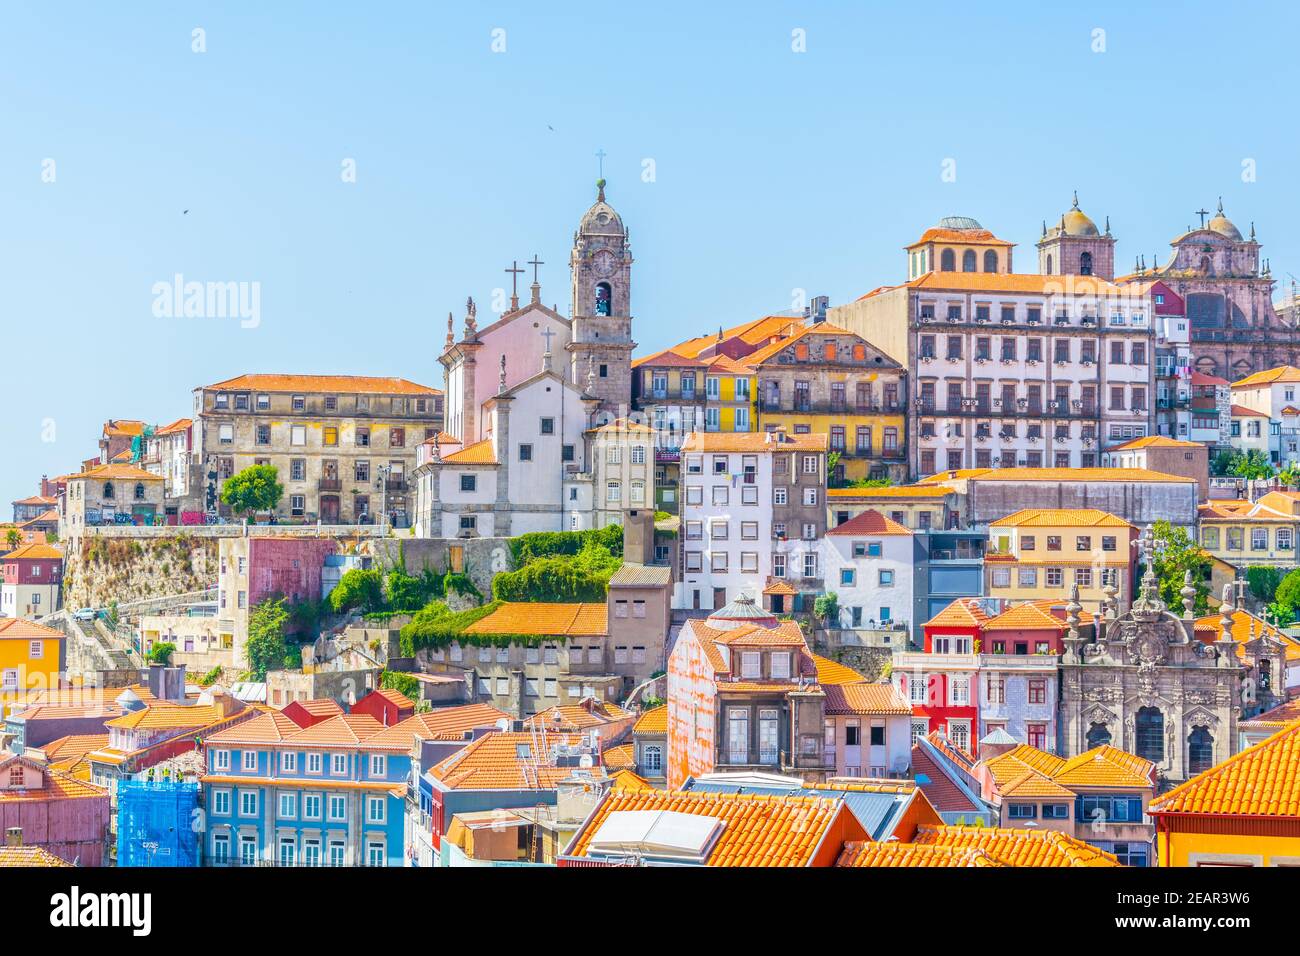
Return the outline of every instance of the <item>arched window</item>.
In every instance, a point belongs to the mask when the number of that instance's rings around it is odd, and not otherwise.
[[[967,250],[963,253],[962,268],[962,272],[977,272],[977,259],[974,250]]]
[[[630,486],[630,500],[632,504],[640,504],[644,503],[645,495],[645,484],[643,480],[637,479],[632,479]]]
[[[611,288],[609,284],[605,282],[601,282],[596,285],[595,308],[595,314],[601,316],[608,316],[612,314],[611,307]]]
[[[1214,765],[1213,752],[1213,737],[1206,727],[1196,727],[1188,737],[1188,769],[1189,775],[1197,774],[1209,769]]]
[[[135,500],[140,501],[145,500],[145,486],[141,481],[135,484],[134,495]]]
[[[997,273],[998,262],[996,251],[992,250],[987,250],[984,255],[984,267],[983,271],[987,273]]]
[[[1157,763],[1163,762],[1164,756],[1164,719],[1161,711],[1154,707],[1142,707],[1137,712],[1135,725],[1136,747],[1136,754]]]
[[[607,502],[612,503],[619,503],[621,500],[621,486],[620,481],[612,480],[607,482]]]
[[[1053,257],[1049,254],[1046,258],[1046,268],[1045,273],[1049,275],[1054,274],[1053,269]]]
[[[1092,723],[1087,734],[1087,740],[1088,750],[1101,746],[1110,744],[1112,736],[1107,726],[1101,723]]]
[[[1093,269],[1093,258],[1090,252],[1085,251],[1080,254],[1080,275],[1092,275]]]
[[[955,253],[953,249],[944,249],[941,254],[941,262],[940,271],[955,271],[956,266]]]
[[[106,482],[103,487],[102,497],[105,499],[113,499],[115,495],[114,485],[110,482]]]

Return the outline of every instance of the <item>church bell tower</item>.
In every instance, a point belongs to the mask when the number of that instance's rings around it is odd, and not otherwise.
[[[631,401],[631,354],[636,345],[631,336],[630,289],[632,259],[627,231],[618,213],[605,201],[605,179],[599,179],[597,200],[584,215],[575,234],[571,257],[572,303],[572,338],[567,347],[570,354],[571,382],[601,400],[600,411],[605,420],[628,413]]]

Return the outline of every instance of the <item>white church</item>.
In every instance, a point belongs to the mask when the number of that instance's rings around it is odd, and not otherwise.
[[[557,531],[590,528],[594,513],[592,468],[587,431],[611,421],[630,407],[632,350],[630,300],[631,255],[627,231],[616,211],[606,202],[601,179],[597,200],[580,221],[571,252],[572,314],[569,319],[541,303],[535,260],[530,302],[522,306],[513,296],[510,311],[480,330],[473,300],[468,300],[462,335],[457,341],[451,315],[441,363],[445,371],[445,431],[421,444],[414,473],[416,535],[426,538],[514,536],[533,531]]]

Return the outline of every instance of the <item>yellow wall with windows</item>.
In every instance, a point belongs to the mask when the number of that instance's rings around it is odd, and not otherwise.
[[[1269,565],[1283,567],[1293,567],[1300,561],[1297,557],[1296,542],[1300,524],[1275,521],[1263,523],[1257,521],[1207,520],[1203,517],[1200,532],[1201,546],[1214,556],[1235,565]],[[1253,529],[1267,530],[1266,548],[1256,548],[1252,539]],[[1290,548],[1277,548],[1277,532],[1280,528],[1290,531]],[[1229,546],[1240,542],[1240,547]]]
[[[756,431],[756,414],[754,377],[727,375],[707,375],[718,380],[718,394],[716,398],[708,395],[706,379],[705,389],[706,403],[705,421],[707,422],[710,408],[718,408],[719,426],[717,430],[727,432],[738,430],[736,426],[738,409],[745,409],[748,425],[739,429],[741,431]],[[743,382],[739,389],[736,382]]]
[[[845,434],[845,447],[840,460],[845,467],[845,476],[848,481],[867,477],[873,460],[857,457],[857,427],[871,427],[871,453],[876,463],[904,460],[905,428],[905,415],[900,413],[863,415],[848,413],[821,414],[777,412],[762,412],[757,430],[766,431],[773,426],[783,427],[790,434],[796,433],[796,426],[807,426],[810,433],[830,435],[832,426],[843,426]],[[885,428],[896,428],[895,449],[899,456],[895,459],[883,459]]]
[[[1178,867],[1235,863],[1239,865],[1274,866],[1281,865],[1300,866],[1300,837],[1205,833],[1174,833],[1157,833],[1157,847],[1161,865]]]
[[[63,643],[61,638],[15,638],[0,639],[0,679],[12,671],[17,671],[17,691],[7,690],[9,685],[0,680],[0,700],[10,700],[32,691],[58,687]],[[31,653],[33,645],[40,645],[40,652],[37,656]]]

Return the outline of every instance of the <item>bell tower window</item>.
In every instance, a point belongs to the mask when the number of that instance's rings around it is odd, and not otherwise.
[[[595,314],[599,316],[608,316],[612,314],[611,309],[611,288],[609,284],[605,282],[600,282],[596,284],[595,295]]]
[[[1080,254],[1080,275],[1093,275],[1093,258],[1090,252],[1085,251]]]

